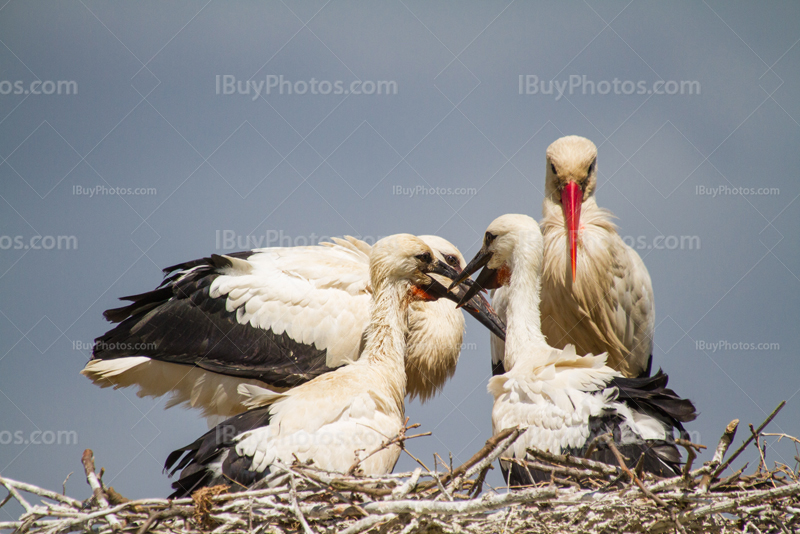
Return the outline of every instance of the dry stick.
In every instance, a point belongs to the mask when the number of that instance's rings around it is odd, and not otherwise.
[[[711,469],[709,473],[705,474],[701,480],[699,487],[702,493],[706,493],[713,479],[712,473],[721,463],[736,433],[739,423],[739,419],[735,419],[728,423],[724,432],[719,441],[713,457],[711,461],[708,465]]]
[[[369,515],[359,520],[340,532],[340,534],[356,534],[369,529],[379,523],[389,521],[397,517],[397,514],[389,513],[391,514],[379,515]]]
[[[14,486],[8,483],[8,479],[0,478],[0,482],[9,492],[25,509],[28,514],[32,511],[32,506],[22,497]],[[4,503],[8,501],[6,500]]]
[[[304,534],[315,534],[313,530],[310,527],[300,508],[297,500],[296,485],[294,477],[294,473],[290,477],[290,494],[292,510],[303,528]]]
[[[402,499],[410,493],[416,486],[418,482],[421,475],[421,468],[416,468],[409,479],[400,486],[391,491],[391,495],[393,499]]]
[[[690,510],[682,513],[679,518],[682,523],[714,513],[726,512],[740,506],[755,503],[760,503],[770,498],[781,497],[800,494],[800,483],[797,483],[772,489],[752,492],[745,496],[737,499],[730,499]]]
[[[667,507],[666,503],[646,488],[639,478],[628,468],[623,456],[615,445],[611,434],[607,433],[602,436],[606,444],[612,452],[617,460],[621,469],[629,476],[631,481],[635,483],[642,491],[646,495],[652,499],[657,504],[662,507]]]
[[[460,514],[482,512],[499,509],[514,504],[538,501],[557,497],[558,493],[556,488],[533,488],[501,494],[489,494],[477,499],[462,501],[417,501],[413,500],[393,501],[379,501],[363,504],[364,511],[372,514],[401,513],[434,514]]]
[[[346,491],[353,491],[377,497],[387,496],[391,494],[392,490],[385,488],[373,488],[360,484],[342,479],[329,478],[313,472],[309,471],[304,468],[296,468],[298,473],[318,483],[337,490]]]
[[[179,516],[189,518],[187,517],[192,517],[192,513],[189,509],[175,508],[169,509],[151,513],[146,520],[137,531],[137,534],[144,534],[157,522],[166,519]]]
[[[10,501],[13,496],[13,495],[10,491],[7,496],[4,498],[2,502],[0,502],[0,508],[1,508]]]
[[[749,428],[756,442],[756,446],[759,452],[760,456],[760,462],[757,469],[757,473],[761,473],[762,465],[764,469],[768,471],[768,468],[766,462],[765,455],[760,443],[760,435],[756,433],[752,424],[749,424]]]
[[[96,501],[101,509],[109,507],[108,501],[103,493],[99,482],[95,473],[94,457],[91,449],[86,449],[83,454],[81,460],[84,466],[87,482],[92,489]],[[123,527],[114,514],[109,514],[105,517],[114,531]]]
[[[718,476],[722,472],[743,452],[753,439],[752,434],[729,458],[714,471],[711,477],[712,480]],[[774,418],[785,405],[787,401],[782,401],[760,426],[756,430],[756,434],[760,433]]]
[[[512,445],[525,430],[518,427],[513,429],[511,433],[504,439],[494,444],[493,450],[482,460],[467,470],[465,474],[465,478],[470,478],[480,471],[486,466],[492,464],[508,447]]]
[[[37,487],[33,485],[7,478],[0,477],[0,480],[11,485],[20,490],[67,504],[73,506],[81,507],[82,503],[76,499],[62,495],[52,491]]]
[[[449,482],[448,487],[454,485],[458,479],[462,477],[468,479],[472,478],[476,474],[485,470],[525,431],[522,428],[516,427],[503,430],[488,440],[483,447],[466,462],[454,470],[450,475],[452,477]]]
[[[701,450],[707,448],[703,445],[695,444],[687,440],[680,439],[676,439],[675,443],[685,448],[688,456],[682,472],[682,477],[684,481],[688,482],[690,479],[691,467],[693,462],[697,455],[695,451],[699,452]]]
[[[530,468],[550,473],[553,475],[558,474],[576,477],[577,478],[587,478],[598,475],[595,471],[584,469],[580,469],[572,467],[558,466],[550,466],[543,463],[529,460],[521,460],[516,458],[500,457],[501,461],[506,461],[514,463],[522,467]]]
[[[498,443],[502,443],[505,439],[514,434],[518,437],[520,432],[518,428],[510,428],[502,431],[487,440],[484,446],[467,461],[453,471],[452,476],[457,477],[466,473],[468,469],[476,464],[482,459],[492,452],[498,445]],[[429,490],[437,485],[435,481],[429,481],[417,487],[420,492]],[[450,478],[448,474],[443,478],[443,482],[449,482]]]
[[[619,474],[619,469],[613,466],[598,461],[567,455],[559,455],[533,448],[528,448],[527,453],[539,459],[552,463],[588,469],[607,476],[615,476]]]
[[[487,474],[488,470],[492,469],[492,465],[486,465],[481,471],[478,477],[473,486],[468,494],[470,498],[474,498],[482,492],[483,485]]]
[[[62,484],[62,495],[65,495],[66,491],[66,484],[70,477],[74,472],[70,472],[66,477]]]
[[[596,448],[597,442],[602,439],[603,439],[603,435],[598,435],[593,438],[589,443],[586,450],[584,457],[586,459],[590,459]]]
[[[783,437],[787,438],[799,444],[800,444],[800,439],[797,438],[786,434],[784,433],[763,433],[760,435],[765,436],[776,436],[780,438],[776,442],[780,442]]]
[[[362,462],[381,451],[395,444],[399,445],[401,449],[405,449],[404,444],[405,440],[431,435],[431,431],[410,436],[406,436],[407,429],[408,430],[419,427],[421,423],[416,423],[409,426],[405,426],[408,422],[408,418],[406,418],[404,427],[400,431],[398,435],[381,443],[377,448],[365,457],[354,462],[349,468],[346,473],[348,475],[354,475],[355,471]]]

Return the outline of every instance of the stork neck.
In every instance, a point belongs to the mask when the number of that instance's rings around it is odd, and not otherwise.
[[[540,282],[542,255],[541,248],[521,240],[516,247],[510,262],[511,274],[508,286],[508,302],[506,314],[507,331],[505,345],[505,358],[504,365],[507,370],[511,369],[516,361],[539,353],[535,349],[549,347],[541,330],[540,303]]]
[[[406,284],[400,283],[385,283],[375,288],[369,323],[366,330],[366,341],[362,357],[369,365],[379,367],[392,388],[397,390],[401,401],[405,397],[406,379],[405,366],[406,334],[407,330],[406,319],[409,302]]]
[[[563,207],[560,201],[550,196],[546,196],[543,202],[543,218],[542,225],[545,233],[553,226],[560,228],[566,234],[566,224]],[[593,194],[584,200],[581,206],[581,214],[580,218],[582,224],[590,224],[594,222],[598,216],[603,216],[603,213],[597,204]]]

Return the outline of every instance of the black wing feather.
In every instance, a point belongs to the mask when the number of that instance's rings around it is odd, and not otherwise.
[[[269,425],[270,417],[269,406],[253,409],[225,420],[192,443],[174,451],[167,458],[164,468],[171,475],[182,469],[179,479],[172,484],[173,492],[169,498],[187,497],[200,488],[224,484],[232,486],[236,490],[243,490],[268,474],[268,469],[261,473],[250,470],[252,459],[238,455],[235,450],[235,438],[244,432]],[[218,460],[223,453],[227,453],[221,464],[221,472],[211,469],[209,464]]]
[[[643,470],[660,477],[670,477],[680,475],[681,455],[671,436],[665,440],[644,440],[635,435],[623,425],[624,418],[613,410],[607,412],[589,419],[590,435],[583,447],[564,449],[561,453],[584,457],[590,442],[602,434],[611,433],[615,446],[626,459],[626,466],[634,468],[643,456]],[[677,430],[683,439],[688,437],[682,423],[694,420],[698,416],[691,400],[681,398],[672,390],[667,388],[668,376],[660,369],[653,377],[627,378],[615,378],[606,386],[617,388],[618,392],[617,400],[629,406],[632,410],[655,417],[672,430]],[[500,464],[504,477],[513,486],[523,486],[550,480],[550,474],[514,464],[507,466]],[[598,441],[590,459],[618,466],[617,458],[605,442]]]
[[[293,387],[331,370],[326,364],[326,351],[296,341],[284,333],[277,335],[272,331],[239,324],[235,312],[226,311],[226,297],[214,298],[210,297],[210,287],[222,270],[233,265],[228,258],[218,255],[172,266],[165,269],[165,281],[153,291],[121,298],[132,304],[105,311],[104,316],[118,325],[95,340],[93,359],[111,359],[130,356],[146,356],[156,360],[198,366],[209,371],[236,377],[256,379],[278,388]],[[252,255],[252,251],[227,254],[233,258],[245,259]]]

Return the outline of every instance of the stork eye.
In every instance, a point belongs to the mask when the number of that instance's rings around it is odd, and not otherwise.
[[[587,176],[592,174],[592,173],[594,170],[596,162],[596,160],[594,160],[590,165],[587,172]]]
[[[445,256],[444,254],[445,261],[450,265],[454,267],[455,267],[459,266],[459,262],[458,258],[454,255],[446,254]]]
[[[497,236],[488,232],[486,232],[484,241],[486,246],[488,246],[495,240]]]
[[[416,258],[425,263],[431,263],[432,261],[432,257],[430,253],[426,252],[415,256]]]
[[[555,167],[553,163],[550,164],[551,171],[552,169],[553,174],[557,174],[556,168]]]

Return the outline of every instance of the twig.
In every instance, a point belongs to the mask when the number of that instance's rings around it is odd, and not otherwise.
[[[760,457],[760,461],[757,469],[757,473],[760,473],[762,469],[762,465],[766,470],[767,468],[766,461],[765,457],[764,452],[761,447],[760,440],[760,436],[754,429],[753,425],[749,423],[749,428],[753,437],[756,443],[756,447],[759,452]]]
[[[392,498],[398,500],[403,498],[411,492],[416,486],[418,482],[421,475],[421,468],[416,468],[409,479],[403,484],[391,492]]]
[[[719,441],[716,449],[714,455],[708,465],[710,468],[709,472],[704,475],[699,485],[699,489],[701,493],[707,493],[710,485],[715,477],[714,473],[722,461],[736,433],[739,423],[739,419],[735,419],[728,423],[724,432]]]
[[[650,498],[657,504],[662,507],[667,507],[666,503],[646,488],[639,478],[628,468],[625,462],[625,459],[615,445],[613,439],[612,435],[609,433],[602,436],[603,440],[612,452],[617,460],[621,469],[629,476],[631,481],[635,483],[642,491],[646,495]]]
[[[32,511],[32,507],[19,493],[15,487],[8,482],[8,479],[0,478],[0,483],[8,490],[10,495],[11,495],[25,508],[26,512],[30,513]]]
[[[800,444],[800,439],[797,438],[786,434],[784,433],[763,433],[760,435],[765,436],[776,436],[779,438],[776,442],[780,442],[782,438],[786,438]]]
[[[526,429],[523,429],[518,427],[513,429],[505,438],[494,443],[488,455],[482,460],[467,470],[465,474],[465,478],[470,478],[482,470],[488,465],[490,465],[509,447],[513,444]]]
[[[513,435],[515,440],[520,434],[519,428],[510,428],[502,431],[487,440],[484,446],[468,460],[460,466],[456,468],[450,475],[445,475],[443,482],[449,482],[451,476],[455,478],[467,473],[469,469],[492,453],[495,449],[499,449],[502,445],[506,445],[500,451],[508,447],[511,443],[506,444],[505,441]],[[419,486],[419,491],[426,491],[436,486],[436,481],[430,481]]]
[[[550,466],[540,462],[529,460],[521,460],[517,458],[501,457],[501,461],[511,462],[523,467],[529,468],[550,473],[554,475],[558,474],[570,476],[578,478],[584,478],[593,476],[597,476],[597,473],[588,469],[581,469],[572,467]]]
[[[340,534],[356,534],[368,530],[377,524],[391,520],[397,517],[397,514],[389,513],[391,514],[379,515],[370,515],[359,520],[340,532]]]
[[[711,477],[712,480],[718,476],[722,472],[741,454],[753,439],[752,435],[745,440],[745,441],[728,459],[715,470]],[[756,434],[760,433],[774,418],[786,404],[786,401],[782,401],[765,420],[756,430]]]
[[[147,519],[137,531],[137,534],[144,534],[156,523],[166,519],[179,516],[182,517],[191,517],[193,513],[188,510],[180,508],[173,508],[151,513]]]
[[[409,500],[397,501],[384,501],[368,503],[362,507],[369,513],[404,513],[427,514],[459,514],[481,512],[499,509],[514,504],[537,501],[554,498],[558,495],[556,488],[532,488],[503,494],[485,495],[481,498],[463,501],[413,501]]]
[[[2,477],[0,477],[0,481],[4,481],[4,485],[7,483],[19,490],[57,501],[74,506],[79,506],[83,503],[75,499],[33,485]]]
[[[381,451],[386,449],[396,444],[399,445],[402,450],[405,450],[404,442],[409,439],[431,435],[431,431],[410,436],[406,436],[407,429],[408,430],[419,427],[421,423],[416,423],[409,426],[404,426],[396,436],[383,442],[374,450],[365,457],[355,461],[349,468],[346,473],[348,475],[353,475],[360,464],[367,459]],[[405,425],[408,425],[408,418],[406,418]]]
[[[63,482],[62,485],[62,495],[65,495],[66,493],[66,484],[70,477],[74,472],[70,472],[66,477]]]
[[[590,459],[596,448],[597,442],[603,438],[603,435],[598,435],[593,438],[589,443],[586,450],[584,457],[586,459]]]
[[[688,482],[690,478],[691,467],[693,462],[697,455],[695,451],[699,451],[706,448],[705,446],[695,444],[687,440],[680,439],[676,439],[675,443],[684,447],[687,451],[687,459],[682,472],[682,477],[684,481]]]
[[[81,460],[84,466],[87,482],[92,489],[94,497],[98,505],[101,509],[108,508],[109,504],[103,492],[95,472],[94,458],[93,453],[90,449],[86,449],[83,454]],[[107,514],[106,519],[114,531],[123,527],[114,514]]]
[[[469,496],[473,498],[477,497],[482,491],[484,482],[487,474],[490,469],[492,469],[492,465],[486,465],[481,471],[477,479],[473,485],[473,487],[470,491]]]
[[[615,476],[619,473],[619,469],[608,464],[589,459],[566,455],[558,455],[530,447],[527,451],[528,454],[545,461],[570,466],[589,469],[598,473],[609,476]]]
[[[313,530],[310,527],[298,504],[295,480],[293,474],[290,477],[290,494],[292,510],[303,528],[304,534],[315,534]]]
[[[13,499],[13,495],[10,491],[5,498],[0,503],[0,508],[1,508],[11,500],[12,497]]]

